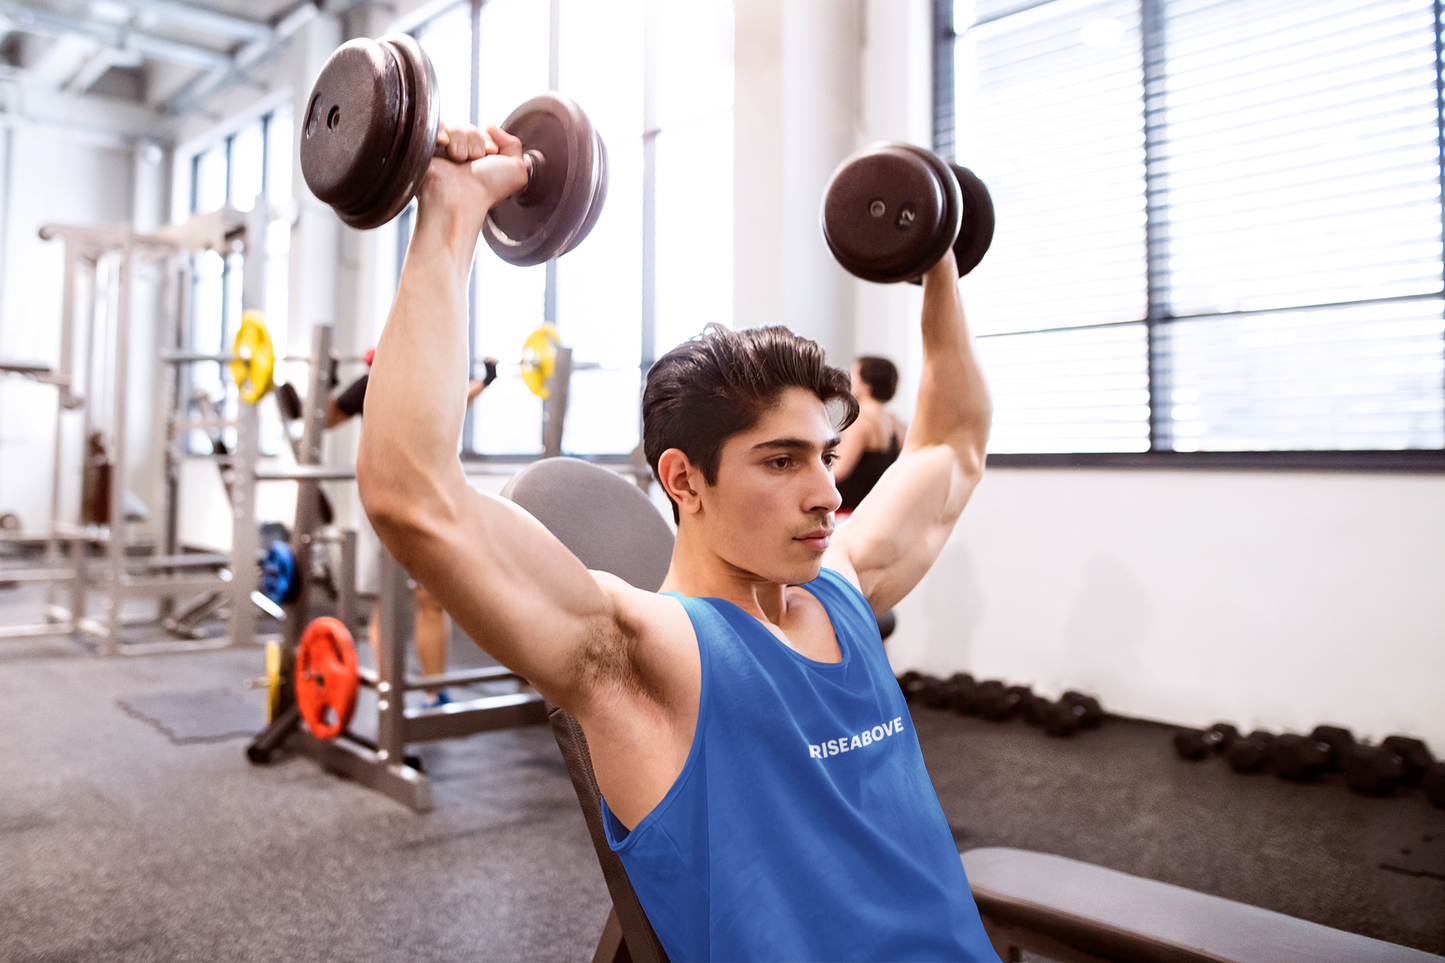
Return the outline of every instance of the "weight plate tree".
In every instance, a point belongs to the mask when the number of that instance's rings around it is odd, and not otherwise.
[[[961,277],[977,267],[992,242],[995,222],[992,201],[985,186],[969,169],[946,162],[931,152],[907,143],[877,143],[845,160],[834,173],[826,189],[820,213],[824,238],[839,264],[859,278],[879,283],[916,281],[952,247]]]
[[[433,64],[414,38],[402,33],[376,39],[360,38],[344,43],[328,59],[314,83],[302,127],[300,154],[303,177],[315,196],[332,207],[345,224],[364,231],[394,219],[416,194],[433,156],[447,157],[436,141],[440,124],[438,87]],[[606,146],[579,105],[560,93],[548,92],[523,103],[499,126],[521,140],[529,179],[524,189],[495,205],[488,213],[483,230],[488,244],[502,259],[520,266],[539,264],[572,250],[587,236],[600,215],[607,194],[608,170]]]

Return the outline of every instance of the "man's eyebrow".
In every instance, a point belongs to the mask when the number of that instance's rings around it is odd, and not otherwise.
[[[810,440],[798,438],[779,438],[765,441],[755,444],[751,450],[755,451],[772,449],[795,450],[809,450],[815,447],[814,443]],[[825,450],[837,447],[841,442],[841,436],[835,436],[822,445]]]

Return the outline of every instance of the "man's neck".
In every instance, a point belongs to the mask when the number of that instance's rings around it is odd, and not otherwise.
[[[696,544],[684,531],[680,531],[674,549],[669,571],[660,590],[695,598],[705,597],[722,599],[733,603],[756,618],[776,625],[780,624],[786,612],[788,584],[769,581],[729,564],[705,546]]]

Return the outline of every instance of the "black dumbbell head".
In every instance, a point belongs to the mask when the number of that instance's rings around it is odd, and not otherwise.
[[[1071,690],[1065,692],[1061,697],[1061,701],[1070,704],[1080,706],[1084,710],[1079,719],[1079,725],[1083,728],[1093,728],[1098,726],[1103,722],[1104,713],[1098,698],[1076,691]]]
[[[1176,753],[1182,759],[1190,761],[1199,761],[1204,759],[1209,755],[1211,744],[1207,737],[1209,733],[1194,729],[1180,729],[1174,733],[1173,742]]]
[[[1230,765],[1237,773],[1256,773],[1263,769],[1269,758],[1270,745],[1273,741],[1273,735],[1263,730],[1257,730],[1246,736],[1242,736],[1234,741],[1225,754]]]
[[[939,709],[946,708],[949,704],[949,693],[947,683],[943,680],[930,675],[925,675],[921,681],[919,691],[920,701],[930,708]]]
[[[994,721],[1002,721],[1011,717],[1017,709],[1019,698],[1017,693],[1009,690],[1000,680],[987,680],[978,684],[975,700],[978,713],[985,718]]]
[[[1392,735],[1383,740],[1382,746],[1400,757],[1404,766],[1403,782],[1407,784],[1417,784],[1431,764],[1436,760],[1424,742],[1416,738],[1400,735]]]
[[[1356,744],[1347,751],[1342,766],[1347,784],[1355,791],[1375,795],[1387,795],[1394,791],[1405,777],[1405,765],[1400,756],[1383,746]]]
[[[826,189],[821,212],[823,236],[836,259],[850,273],[867,281],[890,283],[917,278],[941,259],[959,236],[963,206],[959,183],[950,166],[932,152],[904,143],[877,143],[845,160],[834,173]]]
[[[387,222],[402,210],[416,192],[433,154],[439,123],[439,100],[432,62],[412,36],[395,33],[377,40],[358,38],[343,44],[328,58],[314,84],[301,129],[300,155],[303,178],[316,197],[334,208],[343,222],[356,229],[369,229]]]
[[[1283,734],[1271,741],[1268,758],[1276,773],[1283,778],[1296,781],[1308,781],[1314,779],[1326,766],[1330,757],[1329,744],[1305,736],[1294,734]]]
[[[991,197],[985,185],[972,171],[955,163],[950,163],[951,168],[959,185],[962,202],[961,223],[959,234],[953,246],[959,277],[967,275],[979,264],[991,245],[995,229],[995,213]]]
[[[1437,807],[1445,808],[1445,762],[1434,762],[1427,769],[1422,777],[1421,784],[1428,800]]]
[[[1211,746],[1217,754],[1225,754],[1232,745],[1240,736],[1238,729],[1232,724],[1220,722],[1211,726],[1208,732],[1211,736]]]
[[[957,673],[949,680],[950,686],[949,694],[950,706],[953,710],[961,714],[971,714],[977,711],[976,703],[977,685],[976,681],[972,675],[967,673]]]
[[[500,126],[523,142],[524,149],[542,155],[526,189],[498,203],[489,212],[481,232],[492,250],[504,260],[518,266],[538,265],[570,251],[586,237],[598,219],[608,191],[608,165],[606,148],[584,111],[571,99],[554,91],[532,98],[515,109]]]
[[[1314,728],[1310,735],[1312,739],[1327,744],[1330,748],[1330,758],[1326,767],[1338,770],[1341,766],[1345,754],[1355,743],[1352,733],[1346,728],[1329,725],[1319,725]]]
[[[1072,736],[1080,727],[1086,711],[1082,705],[1061,699],[1055,703],[1040,699],[1036,711],[1039,718],[1039,723],[1048,735],[1058,737]]]

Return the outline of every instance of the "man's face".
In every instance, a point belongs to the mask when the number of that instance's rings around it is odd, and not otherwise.
[[[716,485],[704,486],[702,521],[709,543],[722,560],[743,576],[776,583],[799,584],[816,578],[833,528],[832,514],[841,503],[831,472],[838,439],[823,403],[812,393],[800,388],[788,388],[753,428],[727,439],[722,449]]]

